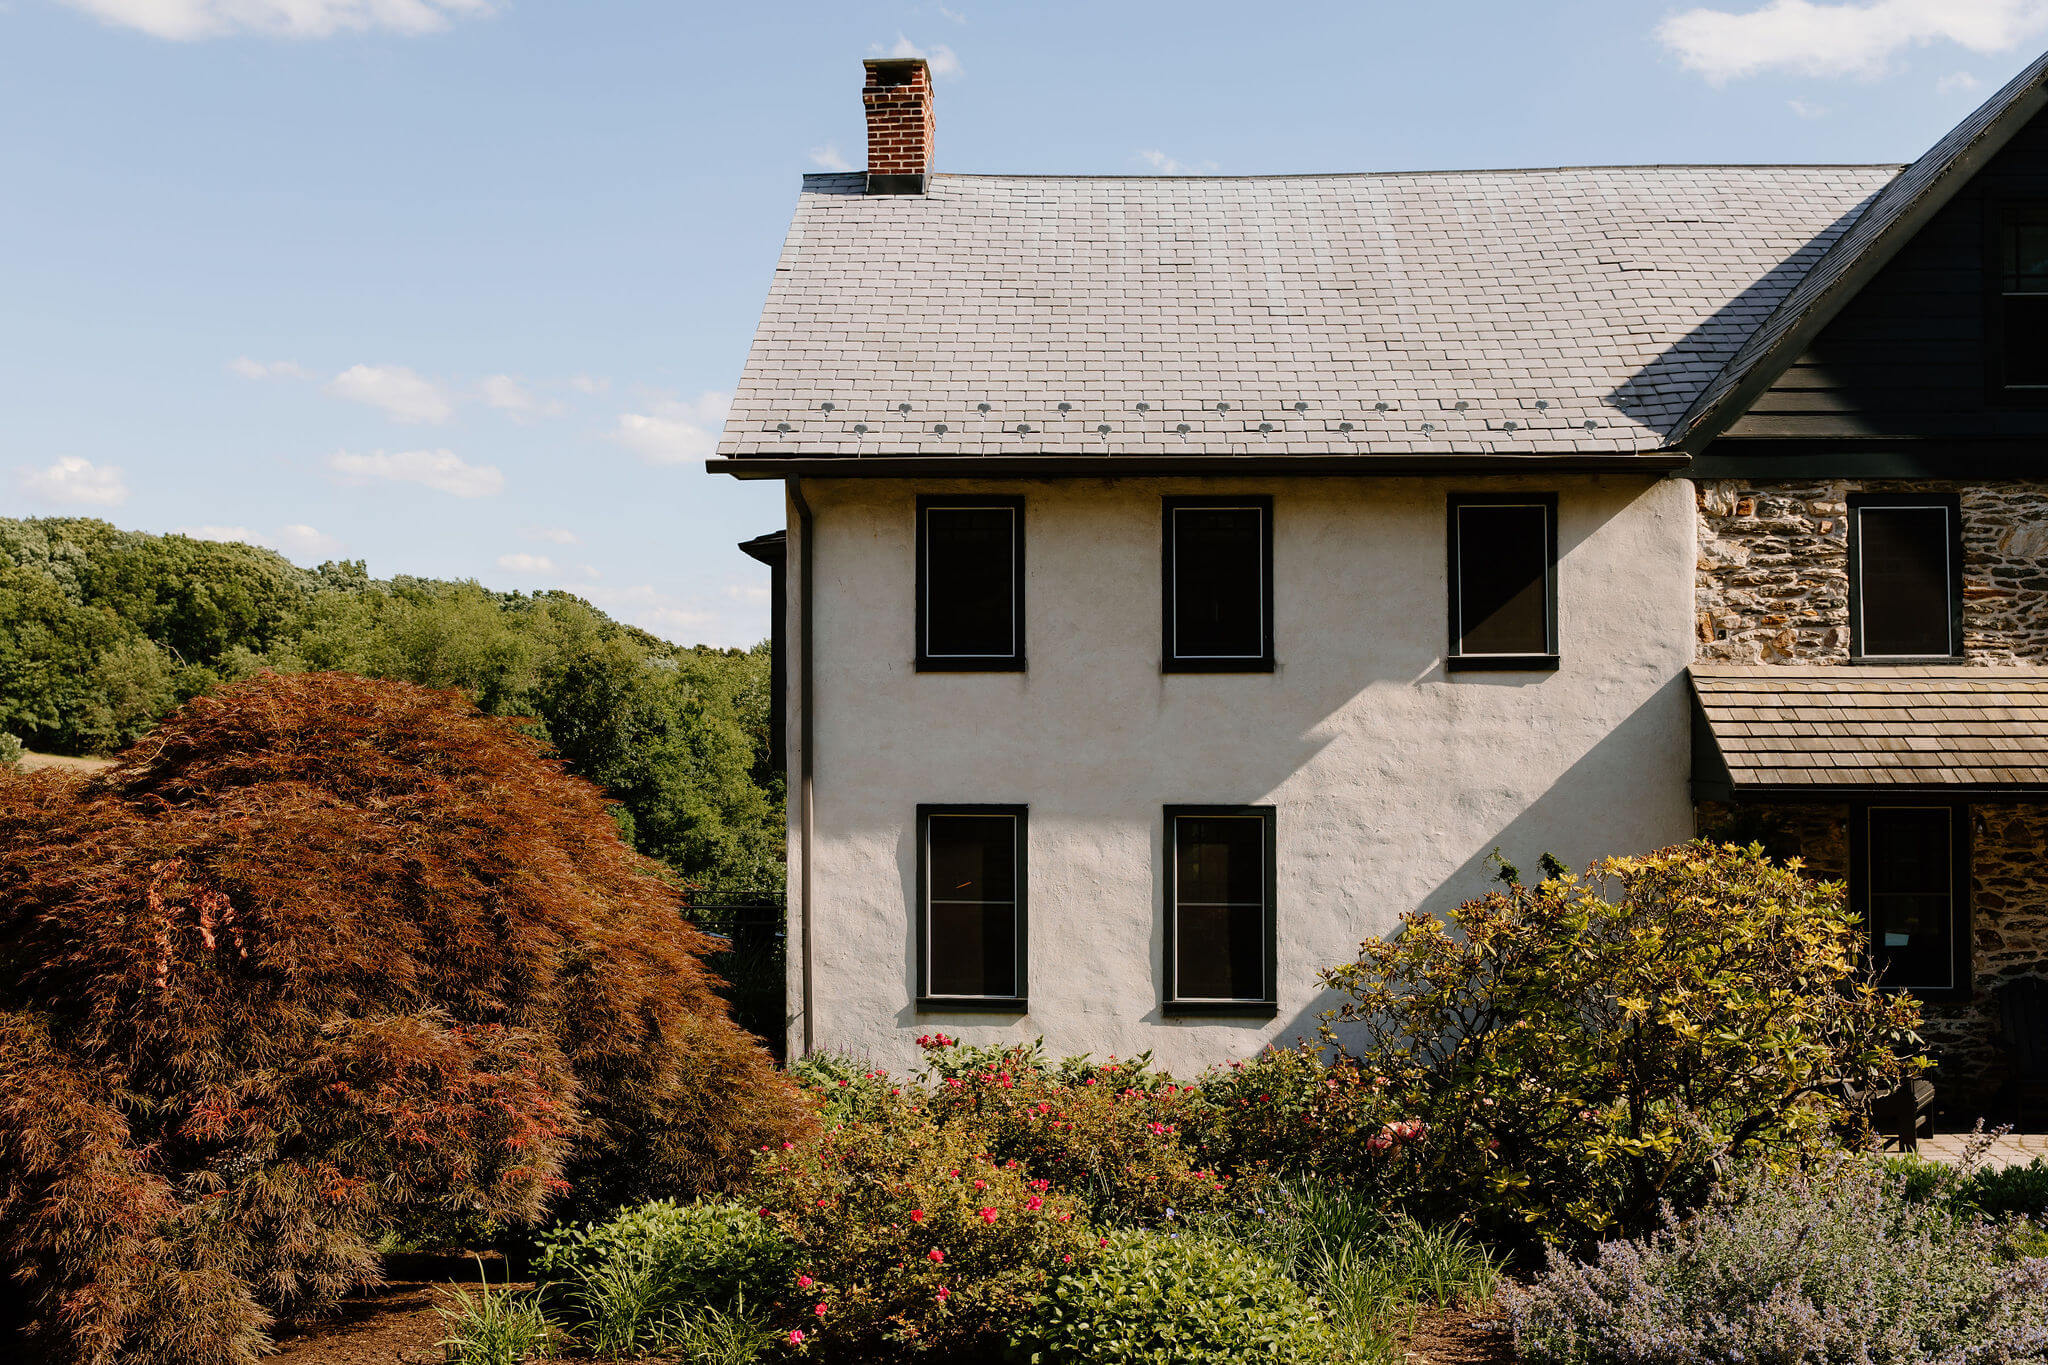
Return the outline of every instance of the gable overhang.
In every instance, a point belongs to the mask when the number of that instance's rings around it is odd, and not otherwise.
[[[1827,282],[1806,299],[1797,285],[1778,307],[1793,314],[1787,322],[1774,315],[1759,326],[1760,333],[1783,327],[1764,350],[1746,359],[1738,352],[1725,372],[1704,390],[1699,408],[1687,415],[1670,447],[1695,455],[1728,428],[1777,380],[1841,311],[1956,194],[2036,115],[2048,106],[2048,54],[2043,54],[1873,199],[1862,217],[1882,213],[1886,220],[1861,241],[1855,223],[1812,265],[1809,275]]]
[[[1526,455],[1491,453],[1404,455],[1115,456],[1076,454],[1005,456],[716,457],[706,460],[706,471],[746,479],[805,477],[846,478],[955,478],[988,479],[1212,477],[1367,477],[1490,474],[1603,473],[1660,477],[1688,466],[1689,454],[1665,450],[1634,453],[1601,452],[1572,455]]]

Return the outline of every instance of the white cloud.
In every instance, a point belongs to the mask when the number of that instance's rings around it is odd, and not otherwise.
[[[894,58],[925,58],[934,79],[952,79],[964,76],[964,70],[957,56],[949,46],[936,43],[927,49],[919,47],[900,32],[896,42],[886,49],[879,43],[870,45],[871,54]]]
[[[489,0],[62,0],[67,4],[112,25],[133,28],[162,39],[185,41],[243,33],[286,38],[325,38],[337,33],[385,30],[413,36],[443,30],[455,19],[490,15],[495,7]]]
[[[529,527],[524,529],[524,534],[533,539],[560,545],[573,545],[580,544],[580,537],[572,531],[564,528],[548,527]]]
[[[486,377],[478,386],[486,405],[523,420],[561,415],[564,410],[563,405],[557,401],[540,399],[511,375],[500,374]]]
[[[1189,175],[1212,174],[1219,168],[1214,161],[1183,162],[1157,149],[1142,149],[1134,154],[1136,158],[1147,164],[1155,173],[1163,175]]]
[[[1828,116],[1831,111],[1828,107],[1812,103],[1795,97],[1787,102],[1789,109],[1797,116],[1804,119],[1818,119]]]
[[[498,556],[496,563],[500,569],[512,572],[536,574],[554,574],[556,567],[552,560],[545,556],[525,553],[510,553]]]
[[[327,387],[337,396],[378,408],[397,421],[437,423],[447,420],[453,414],[453,402],[441,387],[404,366],[358,364],[342,372]]]
[[[113,506],[126,500],[128,492],[120,467],[98,466],[81,457],[64,455],[46,468],[17,467],[15,480],[26,495],[51,503],[68,505]]]
[[[1984,55],[2010,50],[2048,28],[2048,0],[1865,0],[1861,3],[1817,3],[1813,0],[1774,0],[1744,14],[1702,7],[1668,17],[1657,29],[1658,39],[1688,68],[1716,84],[1774,69],[1809,76],[1879,76],[1889,70],[1893,57],[1910,47],[1946,41]]]
[[[309,371],[292,361],[260,362],[246,356],[242,356],[228,362],[226,367],[230,372],[251,380],[278,378],[307,379],[312,377]]]
[[[816,165],[824,170],[841,172],[853,169],[834,143],[828,142],[821,146],[811,148],[808,153],[810,160]]]
[[[935,10],[939,15],[957,24],[963,25],[967,24],[967,16],[963,13],[952,10],[943,5],[938,5]]]
[[[1943,95],[1958,92],[1968,92],[1976,90],[1981,82],[1969,71],[1957,71],[1940,78],[1936,84],[1936,94]]]
[[[471,498],[497,495],[505,488],[502,472],[494,466],[469,464],[447,449],[398,452],[391,455],[381,451],[370,454],[337,453],[328,458],[329,467],[352,482],[384,481],[417,483],[458,497]]]
[[[610,382],[609,378],[579,374],[569,380],[570,385],[578,391],[587,395],[599,395],[609,390]]]
[[[177,528],[179,533],[203,540],[246,543],[270,548],[297,562],[313,562],[332,558],[346,548],[341,540],[305,524],[291,524],[266,534],[243,526],[224,526],[212,525]]]
[[[652,405],[649,413],[622,413],[612,437],[652,464],[673,464],[710,456],[714,451],[718,434],[730,409],[731,394],[708,390],[693,402],[666,400]]]

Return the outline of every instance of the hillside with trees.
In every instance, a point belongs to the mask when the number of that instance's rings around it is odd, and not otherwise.
[[[553,745],[572,772],[603,789],[627,841],[696,886],[701,901],[761,900],[781,893],[783,826],[781,775],[768,770],[769,652],[677,646],[620,623],[568,592],[497,593],[475,584],[406,577],[372,580],[361,562],[330,562],[308,571],[261,547],[127,531],[93,519],[0,519],[0,701],[0,728],[33,749],[58,754],[104,754],[132,742],[186,700],[261,672],[339,671],[464,691],[487,715],[522,718],[533,735]]]

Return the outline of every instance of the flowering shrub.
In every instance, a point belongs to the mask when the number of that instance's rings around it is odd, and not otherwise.
[[[1100,1064],[1084,1057],[1049,1066],[1037,1044],[999,1049],[965,1049],[939,1034],[926,1043],[925,1108],[937,1122],[967,1124],[986,1135],[987,1150],[999,1160],[1021,1162],[1035,1176],[1087,1200],[1092,1213],[1101,1220],[1160,1221],[1176,1210],[1184,1214],[1213,1206],[1224,1198],[1230,1181],[1195,1157],[1193,1149],[1208,1125],[1211,1110],[1198,1091],[1150,1070],[1149,1056]]]
[[[1520,1359],[1535,1365],[1734,1365],[1738,1362],[1863,1362],[1867,1365],[1988,1365],[1992,1362],[2048,1361],[2048,1258],[2015,1259],[2011,1228],[1951,1212],[1939,1201],[1914,1200],[1880,1162],[1836,1155],[1803,1174],[1752,1168],[1698,1213],[1635,1241],[1604,1243],[1588,1265],[1552,1253],[1548,1270],[1528,1289],[1507,1288],[1504,1299]]]
[[[1290,1049],[1268,1048],[1253,1059],[1217,1066],[1202,1077],[1199,1090],[1212,1111],[1203,1143],[1204,1155],[1219,1168],[1251,1181],[1261,1176],[1285,1177],[1331,1169],[1333,1158],[1342,1154],[1347,1187],[1382,1203],[1400,1202],[1413,1188],[1429,1133],[1426,1122],[1398,1110],[1389,1080],[1341,1057],[1325,1065],[1322,1048],[1306,1044]]]
[[[1884,1090],[1911,1066],[1898,1057],[1916,1043],[1917,1007],[1909,997],[1877,992],[1862,965],[1862,931],[1836,884],[1816,883],[1750,849],[1696,843],[1595,864],[1584,877],[1554,876],[1535,887],[1511,885],[1461,907],[1444,920],[1411,913],[1398,937],[1366,941],[1357,960],[1324,974],[1348,999],[1326,1018],[1325,1035],[1365,1077],[1384,1077],[1392,1113],[1425,1121],[1421,1187],[1442,1200],[1436,1214],[1472,1212],[1495,1234],[1571,1242],[1653,1226],[1661,1203],[1702,1198],[1717,1164],[1752,1152],[1783,1161],[1827,1148],[1848,1118],[1839,1099],[1844,1083]],[[1335,1160],[1349,1170],[1373,1159],[1355,1127]]]
[[[797,1247],[797,1269],[789,1292],[799,1307],[801,1342],[843,1349],[914,1351],[970,1349],[1026,1311],[1056,1270],[1085,1260],[1097,1240],[1075,1201],[1011,1161],[992,1157],[982,1134],[967,1123],[941,1123],[905,1102],[883,1121],[831,1125],[812,1139],[766,1150],[756,1166],[758,1214]]]
[[[1338,1357],[1339,1345],[1313,1300],[1274,1263],[1233,1242],[1201,1236],[1125,1230],[1111,1234],[1095,1258],[1060,1275],[1039,1307],[1012,1330],[1012,1349],[1043,1365],[1116,1365],[1120,1362],[1170,1362],[1174,1365],[1237,1365],[1250,1359],[1284,1365],[1326,1365]]]

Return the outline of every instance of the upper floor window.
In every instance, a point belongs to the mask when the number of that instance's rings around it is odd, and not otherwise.
[[[1168,855],[1165,889],[1166,1013],[1265,1013],[1274,1006],[1277,977],[1274,964],[1275,822],[1273,807],[1175,806],[1164,812]]]
[[[1956,499],[1866,494],[1849,498],[1849,546],[1851,657],[1866,659],[1953,658],[1961,655],[1959,506]]]
[[[1169,497],[1164,500],[1163,591],[1163,669],[1169,672],[1269,672],[1274,666],[1271,497]]]
[[[1967,851],[1962,840],[1968,807],[1950,805],[1912,806],[1871,805],[1858,811],[1852,827],[1852,891],[1865,920],[1881,984],[1935,997],[1969,991],[1969,939],[1967,925]]]
[[[1449,501],[1448,545],[1450,614],[1449,669],[1511,669],[1556,668],[1558,663],[1557,588],[1557,500],[1554,494],[1453,495]]]
[[[1988,335],[1992,361],[1993,385],[2000,390],[2048,390],[2048,206],[2013,207],[1999,215],[1996,243],[1997,266]]]
[[[1023,500],[1017,497],[973,496],[920,496],[917,502],[917,668],[929,671],[1016,671],[1025,669],[1024,622],[1024,545]]]
[[[931,1010],[998,1010],[1021,1013],[1026,1007],[1026,807],[977,804],[973,806],[920,806],[917,926],[919,1008]]]

